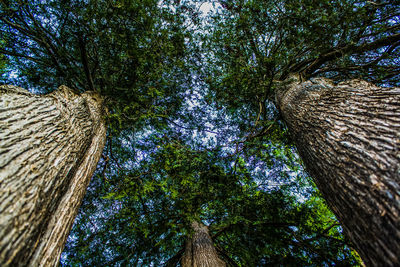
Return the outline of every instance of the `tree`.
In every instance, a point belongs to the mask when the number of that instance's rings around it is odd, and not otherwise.
[[[191,224],[193,232],[191,239],[188,240],[185,247],[185,251],[182,257],[181,262],[181,267],[200,266],[210,266],[223,267],[227,265],[219,258],[209,233],[208,227],[201,223],[194,221]]]
[[[103,101],[98,94],[91,92],[78,95],[66,87],[62,87],[50,94],[43,96],[34,95],[18,87],[0,86],[1,95],[0,106],[2,117],[1,143],[0,147],[2,156],[0,172],[1,181],[1,204],[0,233],[2,237],[0,241],[0,263],[5,266],[30,264],[35,265],[56,265],[61,252],[91,177],[103,150],[106,136]]]
[[[18,83],[42,91],[51,91],[60,84],[66,84],[73,89],[62,86],[60,90],[41,97],[11,86],[2,87],[2,152],[4,157],[1,173],[2,177],[1,244],[0,265],[56,265],[91,176],[101,155],[106,136],[106,123],[109,135],[118,135],[121,130],[126,128],[139,130],[147,124],[160,125],[180,104],[183,85],[190,77],[183,69],[183,59],[185,54],[183,18],[179,13],[174,13],[168,4],[157,1],[131,1],[116,3],[108,1],[1,1],[0,29],[2,33],[1,54],[6,56],[14,70],[18,71]],[[13,81],[15,75],[9,75],[8,80]],[[108,114],[104,113],[105,108],[109,110]]]
[[[386,264],[390,266],[398,265],[400,261],[398,253],[400,241],[398,231],[400,225],[399,208],[395,200],[399,198],[398,152],[399,108],[400,92],[398,88],[377,87],[360,79],[384,86],[399,86],[399,56],[400,34],[398,30],[399,3],[380,1],[376,2],[360,1],[305,1],[264,2],[258,1],[240,1],[236,3],[219,0],[220,10],[211,21],[209,29],[210,37],[204,36],[205,41],[209,40],[205,48],[212,52],[209,57],[210,69],[204,76],[211,89],[209,97],[230,108],[234,114],[243,118],[243,126],[251,131],[246,141],[252,142],[261,136],[269,135],[270,118],[267,112],[269,103],[274,103],[280,114],[275,120],[285,121],[290,133],[290,141],[296,145],[306,167],[344,227],[346,233],[367,265]],[[251,116],[258,119],[249,120]]]
[[[279,99],[278,105],[296,143],[297,148],[309,172],[313,177],[338,218],[343,224],[345,232],[356,245],[365,262],[371,265],[382,264],[395,265],[400,261],[397,252],[400,248],[400,240],[397,235],[400,224],[399,212],[400,206],[392,200],[397,199],[397,193],[400,186],[399,160],[397,153],[400,143],[398,136],[400,131],[399,114],[400,88],[387,88],[377,87],[364,81],[356,80],[334,84],[329,80],[321,79],[292,85]]]

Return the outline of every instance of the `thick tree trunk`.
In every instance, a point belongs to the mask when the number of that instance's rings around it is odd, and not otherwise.
[[[312,81],[290,83],[276,92],[277,103],[307,170],[313,178],[330,206],[342,224],[345,232],[352,242],[366,264],[370,266],[400,266],[400,88],[381,88],[360,80],[354,80],[334,85],[330,80],[319,78]]]
[[[193,236],[187,241],[184,254],[181,260],[181,267],[224,267],[227,265],[219,258],[211,238],[209,234],[208,227],[199,222],[192,222]]]
[[[101,97],[95,93],[76,94],[63,85],[55,92],[42,96],[34,95],[21,88],[3,85],[0,89],[0,266],[56,266],[91,177],[95,169],[105,143],[106,129],[103,117],[103,105]]]

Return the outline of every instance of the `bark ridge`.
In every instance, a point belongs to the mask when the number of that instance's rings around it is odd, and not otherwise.
[[[225,267],[226,265],[218,256],[217,252],[215,248],[212,240],[209,234],[208,227],[201,223],[194,221],[191,226],[193,231],[193,237],[187,241],[184,254],[182,258],[181,263],[182,267]]]
[[[400,88],[382,88],[361,80],[353,80],[336,84],[327,79],[318,78],[311,81],[301,82],[295,81],[287,84],[283,90],[277,91],[277,103],[307,170],[313,178],[330,206],[343,225],[344,231],[368,266],[400,266],[400,260]]]
[[[105,143],[105,135],[104,110],[101,97],[97,94],[91,92],[78,95],[64,85],[52,93],[40,96],[32,94],[21,88],[7,85],[0,87],[0,248],[0,266],[56,266],[87,186],[94,171]]]

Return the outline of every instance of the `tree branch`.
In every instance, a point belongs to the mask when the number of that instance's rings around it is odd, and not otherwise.
[[[82,36],[79,36],[78,38],[79,42],[79,46],[81,54],[81,58],[84,69],[89,86],[89,87],[91,91],[95,91],[95,89],[91,73],[89,67],[86,49],[86,46],[85,41],[84,41]]]
[[[300,72],[307,78],[316,70],[322,65],[327,62],[344,56],[345,55],[350,53],[354,54],[358,54],[374,50],[378,48],[393,44],[400,41],[400,33],[398,33],[369,43],[365,43],[361,45],[357,46],[353,44],[350,44],[346,46],[341,48],[337,48],[331,51],[320,56],[312,62],[312,63],[302,70]]]
[[[43,64],[44,63],[39,60],[33,57],[25,55],[11,51],[10,51],[3,49],[0,48],[0,53],[7,55],[13,56],[16,57],[24,58],[28,60],[32,61],[39,64]]]
[[[167,260],[165,264],[163,265],[166,267],[172,267],[176,266],[179,261],[180,261],[185,250],[184,248],[180,250],[174,255],[174,256]]]

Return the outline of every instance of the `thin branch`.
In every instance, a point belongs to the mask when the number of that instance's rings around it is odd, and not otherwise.
[[[82,36],[79,36],[79,46],[81,54],[81,58],[84,69],[89,86],[89,87],[91,91],[95,91],[95,89],[92,76],[90,71],[86,49],[85,41],[84,41]]]
[[[24,58],[28,60],[32,61],[39,64],[43,64],[43,62],[33,57],[25,55],[11,51],[10,51],[3,49],[0,48],[0,53],[16,57]]]
[[[306,241],[312,241],[321,237],[325,236],[325,234],[329,232],[333,227],[340,226],[340,224],[339,223],[335,223],[329,226],[329,227],[325,229],[320,233],[318,234],[314,237],[307,239],[303,240]]]
[[[239,267],[239,266],[228,254],[223,248],[216,244],[215,245],[215,246],[217,250],[218,254],[219,254],[224,258],[227,260],[230,265],[231,266],[235,267]]]
[[[349,53],[358,54],[373,50],[382,47],[396,43],[400,40],[400,33],[399,33],[375,41],[370,43],[365,43],[361,45],[357,46],[353,44],[350,44],[346,46],[341,48],[337,48],[329,52],[319,56],[318,58],[314,60],[311,64],[301,71],[306,77],[310,75],[322,65],[327,62],[344,56]]]
[[[181,259],[185,250],[183,247],[182,249],[177,252],[174,256],[167,260],[165,264],[163,265],[166,267],[173,267],[177,265],[177,264]]]
[[[172,120],[169,119],[165,117],[162,117],[162,118],[178,127],[183,129],[192,131],[195,130],[199,130],[196,128],[191,128],[183,126],[180,125],[176,123]],[[209,133],[218,134],[218,132],[216,132],[209,130],[204,129],[202,130]]]

